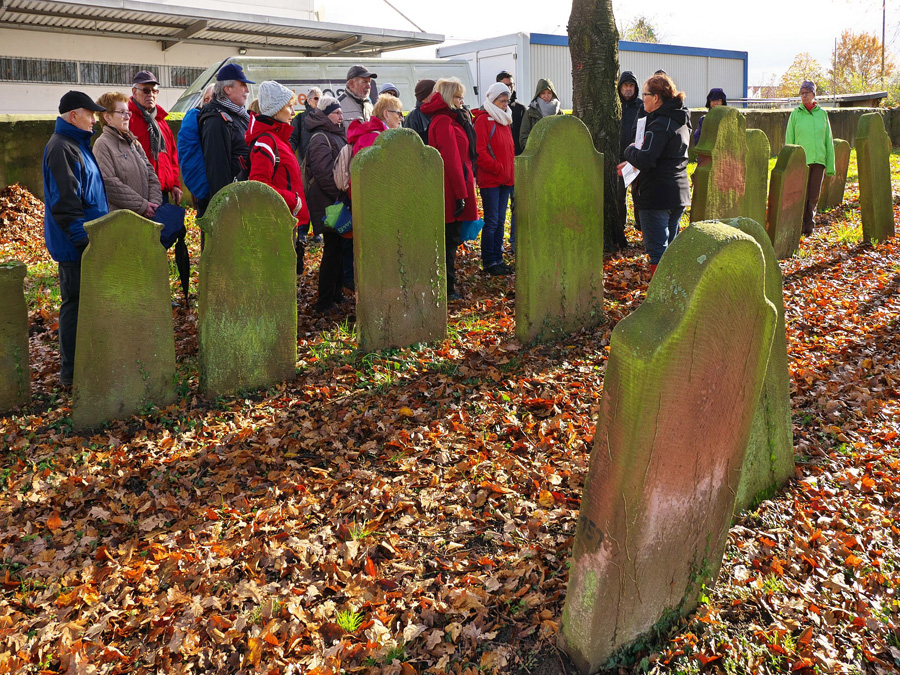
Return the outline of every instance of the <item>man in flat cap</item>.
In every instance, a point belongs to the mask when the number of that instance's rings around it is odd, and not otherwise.
[[[338,98],[343,114],[343,124],[346,130],[354,119],[370,120],[373,109],[373,105],[369,99],[369,95],[372,79],[377,79],[377,75],[368,71],[367,67],[360,65],[354,65],[348,71],[345,91]]]
[[[60,384],[66,388],[73,384],[82,254],[89,242],[83,225],[108,213],[108,205],[101,173],[90,146],[96,112],[106,111],[86,94],[79,91],[69,91],[60,100],[58,117],[53,134],[45,149],[42,166],[45,208],[44,225],[45,244],[52,258],[57,262],[61,300],[58,325],[60,348]]]

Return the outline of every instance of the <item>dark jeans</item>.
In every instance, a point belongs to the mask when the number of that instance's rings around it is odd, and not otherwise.
[[[817,204],[820,196],[825,170],[825,166],[817,163],[808,164],[808,178],[807,191],[802,230],[803,234],[812,234],[814,229],[814,221],[816,214]]]
[[[516,251],[516,212],[515,207],[514,188],[510,196],[511,223],[510,238],[510,249],[514,255]]]
[[[674,239],[678,232],[678,226],[679,220],[684,212],[684,206],[673,209],[663,209],[659,210],[641,209],[640,214],[644,247],[649,256],[650,263],[654,265],[658,264],[667,247]]]
[[[317,308],[323,310],[328,308],[332,303],[342,301],[343,271],[343,246],[344,238],[330,229],[326,229],[323,233],[324,244],[319,272]]]
[[[354,277],[353,239],[342,238],[342,282],[343,286],[351,290],[355,290]]]
[[[481,193],[484,215],[484,225],[481,236],[481,256],[484,269],[503,262],[502,254],[505,220],[509,201],[512,194],[512,186],[500,186],[489,188],[482,188]]]
[[[60,381],[67,386],[72,383],[74,372],[77,326],[80,294],[81,265],[80,261],[58,263],[58,268],[61,302],[59,314],[58,330],[60,345]]]
[[[613,242],[611,242],[616,249],[621,249],[627,247],[627,239],[625,233],[627,218],[627,210],[626,197],[627,189],[621,176],[618,176],[616,202],[617,210],[617,219],[615,228],[613,232]],[[635,208],[635,220],[637,225],[638,217],[638,212]],[[640,230],[640,226],[636,225],[636,229]]]
[[[186,230],[178,237],[174,245],[174,250],[176,266],[178,270],[184,296],[187,301],[189,294],[190,260],[188,249],[185,242]],[[166,204],[170,203],[170,197],[168,192],[162,192],[162,201]]]
[[[445,236],[447,279],[447,292],[448,296],[455,292],[456,278],[455,261],[457,249],[462,243],[461,231],[462,225],[462,221],[456,221],[445,223]]]

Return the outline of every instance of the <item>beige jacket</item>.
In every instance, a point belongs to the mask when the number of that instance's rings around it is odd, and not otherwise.
[[[125,209],[131,210],[141,215],[145,214],[149,202],[159,205],[162,200],[160,184],[157,176],[136,137],[128,131],[127,137],[112,126],[104,125],[100,137],[94,142],[93,151],[102,176],[110,211]]]

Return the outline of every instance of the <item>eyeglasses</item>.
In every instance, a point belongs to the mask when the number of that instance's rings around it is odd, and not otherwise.
[[[644,97],[654,96],[657,94],[653,94],[649,92],[642,92],[641,96]]]
[[[397,117],[402,117],[403,115],[402,111],[398,110],[388,110],[385,112],[393,113],[397,115],[399,116]]]
[[[159,93],[159,87],[152,88],[134,87],[139,91],[147,95],[154,95]]]
[[[113,114],[118,114],[122,116],[123,118],[127,119],[131,117],[132,116],[132,112],[128,110],[116,110],[111,112],[113,112]]]
[[[310,101],[311,100],[316,101],[320,100],[320,97],[316,96],[315,97],[311,97]]]

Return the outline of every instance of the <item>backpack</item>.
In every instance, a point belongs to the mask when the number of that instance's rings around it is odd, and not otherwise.
[[[179,160],[179,166],[185,186],[196,199],[204,199],[210,196],[210,192],[202,150],[198,120],[200,109],[194,108],[184,115],[177,137],[177,144]]]
[[[265,136],[271,139],[271,150],[268,145],[266,145],[260,147],[259,151],[269,151],[273,158],[273,171],[270,180],[274,179],[280,163],[280,156],[278,146],[274,136],[268,132],[264,132],[257,137],[250,152],[256,151],[260,139]]]
[[[342,192],[348,192],[350,185],[350,166],[352,158],[352,145],[348,142],[340,151],[334,162],[333,169],[333,177],[336,187]]]

